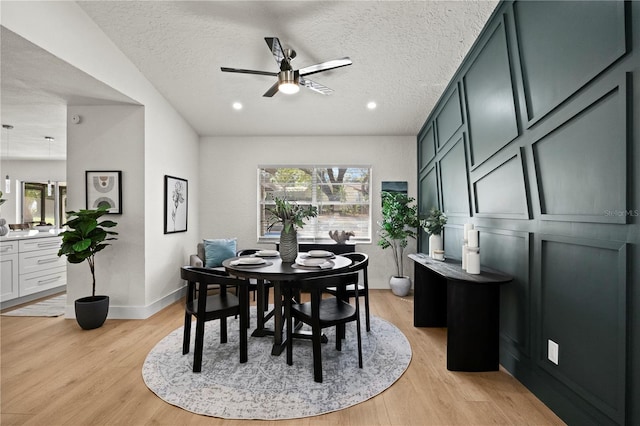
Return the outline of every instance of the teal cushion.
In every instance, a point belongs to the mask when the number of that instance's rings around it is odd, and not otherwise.
[[[231,239],[203,239],[205,254],[205,267],[212,268],[221,266],[224,260],[235,256],[237,243],[236,237]]]

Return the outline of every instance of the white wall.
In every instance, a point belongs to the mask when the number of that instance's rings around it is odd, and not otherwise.
[[[262,165],[299,165],[303,164],[372,165],[372,181],[371,185],[373,240],[371,244],[358,245],[356,249],[370,255],[369,278],[371,288],[389,288],[388,282],[395,269],[390,249],[382,250],[377,244],[377,224],[381,219],[380,181],[407,181],[409,185],[409,195],[415,198],[417,193],[416,138],[411,136],[366,136],[344,137],[201,137],[200,150],[199,178],[201,183],[199,192],[200,204],[199,218],[200,224],[200,238],[238,237],[238,248],[257,247],[257,166]],[[412,276],[414,266],[405,258],[405,273]],[[416,251],[416,241],[411,239],[407,253]]]
[[[11,193],[2,196],[6,201],[0,208],[0,216],[6,219],[8,224],[21,223],[21,214],[18,209],[16,185],[16,180],[24,182],[45,182],[49,180],[62,182],[66,182],[66,162],[57,160],[32,161],[26,160],[2,160],[0,170],[0,188],[4,193],[5,187],[5,176],[9,174],[11,181]]]
[[[119,233],[112,245],[96,256],[96,293],[110,295],[110,311],[126,310],[127,305],[140,306],[145,305],[144,248],[144,205],[141,201],[144,197],[144,172],[140,165],[144,150],[144,108],[140,106],[88,106],[68,107],[68,117],[78,113],[82,118],[80,124],[69,123],[67,127],[67,151],[68,177],[71,182],[83,182],[82,186],[75,184],[68,187],[68,209],[75,210],[86,208],[85,171],[121,171],[122,201],[122,214],[105,217],[119,223],[114,230]],[[86,263],[67,266],[67,292],[70,300],[91,295],[91,276]]]
[[[116,262],[114,250],[101,256],[100,262],[115,264],[124,271],[131,267],[144,269],[144,279],[136,283],[118,282],[120,275],[109,276],[108,289],[115,289],[119,305],[109,312],[110,318],[145,318],[178,298],[183,283],[179,278],[179,267],[186,263],[199,238],[196,216],[198,205],[196,200],[190,200],[188,233],[163,235],[163,181],[165,173],[189,180],[191,191],[198,191],[197,174],[198,136],[188,124],[75,2],[42,2],[2,1],[0,15],[2,25],[24,38],[144,105],[144,134],[139,158],[130,158],[126,161],[136,162],[143,178],[144,190],[133,202],[141,206],[143,220],[139,227],[127,230],[143,240],[142,254],[133,261]],[[74,185],[84,189],[84,164],[69,163],[68,168],[68,189],[75,192]],[[102,160],[107,170],[115,169],[127,151],[109,152]],[[137,219],[128,217],[132,207],[130,202],[121,219],[131,224]],[[73,315],[73,308],[69,304],[66,315]],[[83,286],[82,283],[69,282],[69,286]],[[82,203],[69,199],[77,205]]]

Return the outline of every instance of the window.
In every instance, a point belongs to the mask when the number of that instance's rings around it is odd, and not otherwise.
[[[44,225],[46,224],[55,225],[59,227],[65,218],[66,198],[66,186],[57,182],[53,183],[35,182],[25,182],[23,188],[22,213],[22,223],[33,225]]]
[[[291,167],[261,166],[258,170],[258,208],[259,212],[258,241],[278,241],[281,227],[275,226],[268,232],[269,216],[267,208],[274,205],[274,197],[285,198],[291,202],[314,205],[318,208],[318,217],[307,220],[305,226],[297,231],[299,241],[317,242],[330,241],[329,231],[352,231],[355,235],[351,237],[350,241],[365,243],[371,242],[371,210],[369,193],[371,173],[371,168],[367,166],[344,166],[322,167],[317,166]]]

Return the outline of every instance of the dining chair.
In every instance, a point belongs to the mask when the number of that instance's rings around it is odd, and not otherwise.
[[[350,269],[354,272],[351,276],[352,283],[351,281],[345,288],[345,297],[350,298],[355,297],[355,288],[357,285],[359,293],[363,296],[365,305],[365,317],[366,331],[370,333],[370,319],[369,296],[368,275],[367,270],[369,261],[367,254],[358,252],[343,253],[342,256],[346,257],[352,260],[353,262]],[[326,288],[326,292],[336,296],[338,293],[338,289],[334,287]],[[363,278],[361,282],[359,280],[360,276],[359,272],[361,269]]]
[[[196,317],[196,325],[193,372],[201,372],[202,362],[205,323],[216,319],[220,320],[220,343],[227,343],[227,318],[231,316],[240,316],[240,322],[239,330],[240,334],[240,363],[247,362],[247,348],[248,308],[249,302],[247,280],[231,277],[225,273],[205,268],[198,268],[184,265],[181,269],[181,278],[188,282],[185,309],[185,318],[183,340],[183,355],[189,353],[192,317]],[[219,293],[211,295],[207,293],[208,288],[215,283],[219,288]],[[239,292],[237,296],[227,291],[230,286],[238,288]]]
[[[322,329],[334,326],[336,327],[336,350],[341,351],[345,324],[352,322],[356,322],[359,369],[363,367],[362,356],[362,348],[360,324],[359,291],[357,286],[354,291],[354,306],[341,297],[334,297],[322,298],[323,291],[330,286],[338,289],[338,293],[351,280],[350,273],[346,273],[307,279],[293,283],[287,287],[287,295],[285,305],[287,348],[287,365],[293,365],[293,340],[295,336],[293,332],[293,319],[297,320],[311,326],[312,332],[312,342],[314,381],[319,383],[323,382],[321,346]],[[310,302],[299,303],[291,297],[294,290],[301,290],[310,292]]]

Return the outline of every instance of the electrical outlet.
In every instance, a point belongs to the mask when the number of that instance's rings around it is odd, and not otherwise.
[[[559,364],[559,345],[555,342],[549,338],[548,343],[548,357],[549,361],[550,361],[557,365]]]

